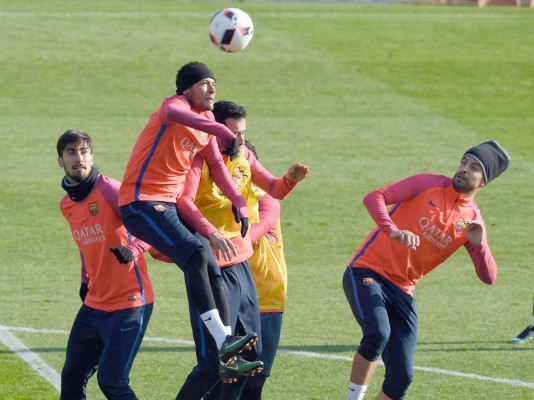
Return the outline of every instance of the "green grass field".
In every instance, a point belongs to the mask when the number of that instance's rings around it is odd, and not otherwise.
[[[534,344],[516,345],[508,343],[531,319],[534,273],[532,266],[534,198],[534,10],[526,8],[443,7],[428,5],[380,5],[280,3],[145,1],[60,1],[0,0],[0,400],[58,399],[58,390],[42,377],[61,373],[68,331],[79,307],[79,256],[60,210],[62,168],[57,167],[55,144],[59,135],[71,127],[89,132],[95,141],[95,162],[103,173],[120,180],[134,142],[151,112],[172,92],[178,67],[194,59],[208,64],[218,79],[217,99],[234,100],[248,107],[248,138],[255,144],[264,166],[281,176],[293,161],[310,165],[310,175],[283,204],[283,227],[289,276],[288,300],[279,355],[263,395],[268,400],[345,399],[351,362],[361,335],[342,292],[341,276],[354,251],[374,224],[360,201],[369,190],[415,173],[428,172],[452,175],[464,150],[485,140],[497,139],[513,158],[508,172],[479,193],[477,200],[486,221],[490,246],[499,266],[498,282],[490,288],[478,281],[466,252],[462,249],[417,286],[416,293],[420,325],[415,378],[406,399],[533,399]],[[177,268],[150,260],[150,270],[157,297],[152,320],[130,376],[139,399],[173,399],[195,361],[182,274]],[[206,30],[212,13],[229,4],[247,10],[255,24],[255,35],[249,47],[239,54],[223,54],[210,44]],[[379,366],[369,391],[371,399],[378,392],[384,370]],[[104,399],[93,378],[89,386],[90,399]]]

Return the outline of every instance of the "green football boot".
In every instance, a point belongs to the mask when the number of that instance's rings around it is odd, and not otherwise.
[[[236,382],[238,377],[245,377],[252,376],[262,371],[264,365],[262,361],[255,361],[249,362],[239,357],[238,356],[234,362],[226,365],[219,365],[219,376],[224,383],[232,383]]]
[[[219,357],[220,361],[224,364],[228,364],[235,360],[236,356],[246,349],[246,350],[250,350],[253,345],[257,342],[258,336],[255,332],[250,332],[244,336],[232,335],[228,335],[222,345],[219,351]]]

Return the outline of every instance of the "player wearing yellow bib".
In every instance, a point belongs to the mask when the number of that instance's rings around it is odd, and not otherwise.
[[[243,238],[240,234],[240,227],[231,216],[232,204],[215,184],[201,156],[196,156],[186,180],[183,191],[177,202],[178,211],[188,225],[210,241],[211,235],[218,234],[230,239],[232,246],[229,250],[235,255],[230,262],[222,258],[218,252],[214,250],[229,305],[231,325],[233,331],[237,334],[244,331],[260,332],[260,318],[257,294],[248,261],[253,253],[250,231]],[[282,178],[275,177],[264,168],[245,146],[241,146],[238,156],[232,161],[226,156],[224,160],[238,190],[246,201],[251,224],[259,221],[258,214],[258,201],[253,189],[252,183],[279,200],[285,198],[308,173],[308,167],[301,164],[293,164]],[[215,344],[210,336],[206,334],[203,324],[199,323],[197,310],[191,307],[191,320],[197,355],[197,364],[180,390],[177,399],[200,399],[209,391],[205,399],[238,399],[246,380],[240,379],[233,385],[221,385],[210,391],[220,376],[225,382],[225,369],[229,368],[219,365]],[[246,109],[229,102],[219,102],[214,105],[214,116],[219,122],[221,108],[240,109],[240,114],[236,116],[226,114],[222,121],[240,138],[246,129]],[[253,351],[246,355],[255,360],[261,352],[261,341]],[[238,368],[242,361],[238,359],[232,368]],[[237,375],[232,371],[228,371],[228,376],[232,377]]]

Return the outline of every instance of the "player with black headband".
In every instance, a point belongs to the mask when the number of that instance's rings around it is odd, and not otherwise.
[[[199,153],[204,157],[217,184],[232,202],[235,217],[241,228],[241,235],[245,236],[248,230],[248,211],[245,201],[236,188],[223,162],[216,138],[224,144],[225,152],[232,160],[237,156],[239,144],[231,130],[215,121],[212,112],[216,91],[215,75],[204,63],[192,62],[181,67],[176,76],[176,95],[166,98],[152,115],[137,139],[127,166],[119,194],[119,204],[123,223],[132,234],[148,243],[179,266],[183,271],[188,292],[208,330],[216,342],[221,361],[225,363],[232,362],[237,354],[257,340],[257,333],[250,332],[243,336],[232,336],[226,299],[223,290],[218,291],[223,296],[215,298],[211,288],[207,267],[208,258],[200,242],[183,223],[176,209],[176,202],[195,155]],[[230,240],[220,235],[212,235],[210,243],[219,257],[230,260],[235,256],[235,249]],[[220,286],[220,280],[211,283]]]

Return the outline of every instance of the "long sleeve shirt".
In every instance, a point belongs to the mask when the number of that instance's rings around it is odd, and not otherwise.
[[[68,221],[71,232],[80,252],[82,264],[82,281],[88,284],[89,291],[84,302],[87,306],[104,311],[113,311],[141,306],[154,302],[153,290],[143,253],[151,247],[138,239],[133,240],[122,223],[118,209],[118,198],[119,182],[105,176],[100,175],[91,193],[83,200],[79,202],[72,201],[67,194],[60,202],[61,212]],[[134,254],[135,260],[125,265],[120,264],[110,249],[119,245],[128,246]]]
[[[164,100],[160,107],[153,113],[137,140],[126,168],[119,194],[119,207],[137,201],[157,201],[175,203],[190,169],[192,161],[197,153],[201,153],[208,164],[212,175],[218,178],[222,189],[229,193],[237,194],[235,206],[243,217],[248,217],[245,201],[239,197],[222,159],[217,142],[216,137],[220,138],[228,147],[236,136],[227,127],[216,122],[211,111],[197,113],[184,96],[173,96]]]
[[[246,260],[253,254],[249,231],[244,239],[240,235],[240,226],[234,221],[231,207],[233,203],[219,190],[217,182],[206,167],[202,156],[197,156],[193,162],[181,195],[178,200],[177,205],[181,217],[194,229],[205,237],[217,231],[230,238],[237,248],[238,256],[229,261],[219,260],[220,267],[235,264]],[[256,198],[251,189],[251,183],[259,187],[276,199],[283,199],[297,186],[297,182],[293,182],[286,177],[277,178],[265,169],[246,147],[241,146],[239,157],[232,161],[226,158],[226,165],[239,192],[244,195],[248,205],[252,223],[258,221],[257,212],[252,209],[256,206],[249,202],[252,198],[257,203]]]
[[[361,267],[373,270],[396,284],[407,293],[412,294],[419,279],[426,275],[442,263],[463,245],[470,255],[479,279],[488,285],[494,283],[497,275],[497,266],[489,248],[486,236],[480,246],[475,246],[468,241],[465,231],[465,220],[477,220],[484,225],[480,211],[474,200],[463,197],[453,189],[451,178],[439,175],[419,174],[391,184],[368,194],[364,199],[364,203],[377,226],[367,237],[356,251],[348,267]],[[420,246],[414,251],[388,237],[394,230],[408,230],[420,237]]]

